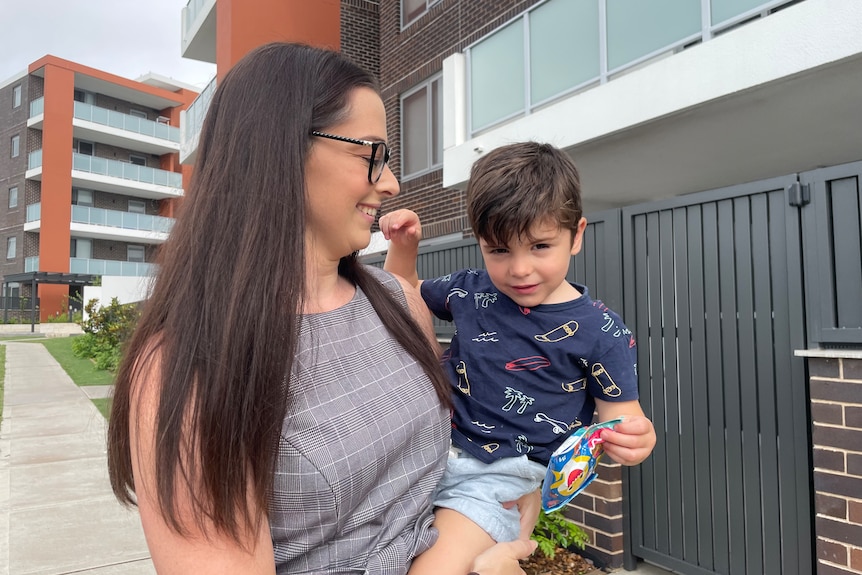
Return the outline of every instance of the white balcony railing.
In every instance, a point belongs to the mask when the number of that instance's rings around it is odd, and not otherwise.
[[[86,206],[71,205],[71,221],[75,223],[148,232],[169,233],[174,225],[175,219],[154,215],[103,209]],[[32,222],[41,220],[41,203],[35,203],[26,206],[26,222]]]
[[[135,133],[176,143],[180,142],[180,135],[179,128],[147,119],[118,112],[76,101],[74,105],[74,117],[83,120]]]
[[[78,258],[70,258],[70,273],[134,277],[146,277],[151,275],[154,271],[155,265],[150,263]]]
[[[70,273],[97,275],[107,275],[131,277],[149,277],[155,270],[155,264],[149,263],[77,258],[70,258]],[[39,271],[39,256],[25,257],[25,273]]]
[[[42,150],[41,149],[28,153],[28,170],[41,167],[42,165]]]
[[[631,70],[652,60],[709,41],[716,35],[761,16],[767,16],[777,9],[796,0],[692,0],[668,2],[624,2],[616,0],[600,0],[589,2],[574,2],[570,0],[549,0],[537,4],[467,48],[469,137],[514,118],[526,115],[567,95],[610,81],[622,72]]]
[[[201,128],[217,86],[217,78],[213,77],[212,79],[188,108],[180,113],[180,159],[184,162],[195,157]]]
[[[144,166],[77,153],[73,153],[73,170],[91,173],[149,184],[177,188],[182,188],[182,174]]]
[[[152,232],[169,233],[175,221],[174,219],[155,215],[143,214],[76,205],[72,205],[71,222],[132,230]]]

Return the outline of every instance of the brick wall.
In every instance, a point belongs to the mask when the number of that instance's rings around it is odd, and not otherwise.
[[[622,466],[606,459],[598,466],[598,477],[563,510],[564,515],[583,528],[589,536],[591,542],[582,554],[593,560],[595,564],[604,568],[620,568],[623,564],[623,503]]]
[[[842,354],[836,353],[837,357],[809,357],[813,457],[815,500],[815,526],[818,575],[862,574],[862,353],[856,352],[854,358],[852,353]]]
[[[441,71],[443,60],[452,54],[463,51],[467,46],[535,4],[539,0],[444,0],[401,30],[400,2],[380,2],[379,27],[381,89],[387,113],[387,127],[393,153],[392,170],[401,181],[400,142],[400,95]],[[428,174],[401,182],[401,194],[383,207],[386,211],[407,207],[416,210],[423,222],[423,237],[430,238],[470,229],[464,214],[464,190],[442,187],[442,168]]]
[[[30,76],[26,75],[0,88],[0,248],[2,252],[0,259],[0,277],[14,273],[22,272],[24,268],[23,257],[23,226],[26,209],[25,199],[26,185],[25,174],[28,163],[28,154],[30,150],[29,133],[26,123],[29,116],[30,88]],[[17,237],[15,259],[6,259],[7,237]],[[18,206],[10,209],[8,205],[8,194],[11,187],[18,188]],[[11,140],[16,134],[19,138],[19,154],[16,158],[11,158]],[[21,86],[21,104],[13,108],[13,91],[16,86]]]
[[[379,14],[379,1],[367,0],[341,0],[341,52],[379,79],[380,69],[379,30],[378,26]]]

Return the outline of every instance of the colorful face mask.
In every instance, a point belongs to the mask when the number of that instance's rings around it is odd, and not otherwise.
[[[597,465],[604,452],[602,445],[601,431],[622,422],[622,417],[580,428],[561,444],[551,457],[542,489],[542,500],[543,510],[547,513],[560,509],[582,491],[597,475]]]

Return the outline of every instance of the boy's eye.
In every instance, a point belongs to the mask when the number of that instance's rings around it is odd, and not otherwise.
[[[504,254],[508,252],[509,251],[505,248],[490,248],[488,253],[495,254]]]
[[[546,243],[537,243],[539,244],[535,244],[534,248],[537,249],[546,249],[550,248],[550,245]]]

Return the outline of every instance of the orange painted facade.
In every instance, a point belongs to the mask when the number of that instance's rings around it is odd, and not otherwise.
[[[240,59],[250,50],[265,43],[276,41],[288,41],[301,42],[340,50],[340,0],[224,0],[217,0],[216,5],[217,14],[216,51],[216,61],[219,80]]]
[[[141,83],[48,55],[29,65],[28,73],[43,76],[44,110],[42,128],[41,223],[39,234],[39,271],[68,273],[70,269],[71,215],[74,93],[76,76],[85,76],[175,102],[176,106],[163,110],[162,114],[169,118],[172,126],[179,126],[179,112],[190,104],[198,94],[187,90],[171,91]],[[63,284],[38,284],[41,322],[63,310],[70,288]],[[180,165],[178,155],[174,153],[161,156],[161,168],[170,171],[191,173],[191,167]],[[161,215],[173,217],[175,199],[161,202]]]

